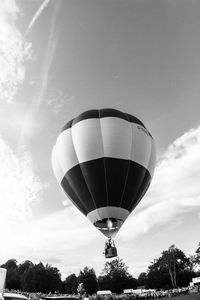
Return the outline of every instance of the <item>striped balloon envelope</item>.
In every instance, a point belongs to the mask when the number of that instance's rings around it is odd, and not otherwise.
[[[114,237],[126,219],[141,200],[148,188],[152,179],[155,163],[155,145],[154,140],[142,122],[137,118],[129,114],[113,109],[100,109],[98,110],[91,110],[84,112],[67,123],[59,134],[55,145],[52,152],[52,164],[55,175],[59,183],[64,191],[74,204],[91,222],[96,227],[107,237]]]

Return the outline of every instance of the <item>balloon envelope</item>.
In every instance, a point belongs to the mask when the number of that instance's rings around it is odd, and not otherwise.
[[[107,237],[114,237],[126,219],[137,205],[144,195],[148,188],[152,179],[155,163],[155,144],[151,135],[141,121],[132,115],[113,109],[88,110],[67,123],[63,128],[58,137],[52,152],[52,164],[55,175],[62,188],[74,204],[92,223],[97,228]]]

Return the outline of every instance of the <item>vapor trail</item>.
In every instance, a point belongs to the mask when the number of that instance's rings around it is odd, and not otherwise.
[[[31,20],[25,33],[26,36],[29,33],[36,21],[39,17],[46,6],[49,4],[50,0],[44,0],[44,1],[36,12],[32,19]]]
[[[41,84],[39,92],[39,94],[35,103],[35,104],[38,108],[44,96],[47,86],[48,82],[49,72],[54,56],[57,44],[58,36],[59,33],[58,32],[56,36],[55,33],[55,28],[57,16],[61,2],[59,0],[57,3],[56,1],[56,6],[54,12],[52,21],[50,33],[48,39],[47,47],[46,49],[44,61],[42,66],[41,77]]]
[[[24,121],[19,139],[18,146],[18,151],[22,150],[25,145],[30,139],[31,135],[34,134],[34,129],[36,122],[37,124],[36,120],[37,112],[42,101],[44,97],[47,87],[48,83],[49,73],[51,67],[55,52],[57,44],[58,37],[59,37],[57,32],[57,36],[55,32],[56,22],[57,16],[61,2],[62,1],[57,1],[55,5],[55,9],[54,9],[52,21],[46,49],[43,63],[41,71],[41,83],[39,88],[38,93],[35,98],[32,102],[24,120]]]

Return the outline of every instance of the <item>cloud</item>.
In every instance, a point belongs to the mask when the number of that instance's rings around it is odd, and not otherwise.
[[[47,100],[47,105],[52,108],[51,109],[53,113],[57,114],[63,110],[65,106],[66,106],[70,103],[68,102],[74,102],[76,98],[74,97],[76,96],[71,96],[67,93],[65,93],[61,90],[55,90],[54,92],[53,90]]]
[[[195,212],[200,206],[199,196],[200,194],[200,154],[200,125],[197,129],[192,129],[173,142],[159,159],[150,189],[139,205],[126,222],[126,226],[122,227],[121,234],[122,238],[130,234],[128,228],[131,228],[131,236],[134,237],[142,233],[146,233],[155,226],[161,226],[165,224],[170,224],[175,221],[179,217],[191,212]]]
[[[85,217],[74,207],[70,207],[61,211],[56,212],[41,219],[28,221],[23,223],[19,223],[12,227],[12,233],[13,231],[12,239],[7,239],[5,248],[0,249],[1,256],[1,260],[5,261],[11,257],[15,257],[20,262],[29,259],[37,264],[40,261],[52,264],[57,267],[61,272],[64,275],[68,274],[69,270],[78,274],[81,268],[92,263],[91,257],[95,252],[92,245],[97,236],[96,230]],[[99,252],[103,251],[103,247],[101,247]]]
[[[15,223],[18,221],[23,221],[31,218],[32,212],[31,206],[41,198],[41,192],[44,187],[41,183],[38,177],[34,174],[33,169],[31,158],[29,154],[25,152],[18,157],[11,148],[6,144],[4,140],[0,137],[0,166],[1,164],[0,173],[0,209],[1,213],[0,224],[1,222],[0,230],[0,234],[3,234],[5,228],[5,224]]]
[[[24,123],[22,127],[21,132],[19,139],[18,147],[19,149],[29,142],[31,135],[31,130],[33,134],[34,133],[34,129],[35,117],[37,115],[40,105],[44,98],[48,84],[49,74],[53,60],[57,44],[58,34],[55,33],[57,16],[59,11],[59,8],[61,4],[61,1],[57,1],[54,8],[52,21],[51,22],[50,32],[48,38],[47,45],[45,53],[44,61],[42,65],[41,74],[41,82],[39,88],[38,94],[32,102],[24,120]],[[39,14],[37,15],[35,20],[38,18],[44,8],[48,5],[49,1],[44,1],[42,5],[41,6],[41,11],[39,8]],[[29,26],[29,31],[33,25],[35,21],[33,20]],[[28,132],[27,130],[28,127]]]
[[[51,67],[55,52],[57,44],[58,34],[56,36],[55,32],[56,22],[59,9],[61,2],[59,1],[57,2],[56,2],[53,14],[50,31],[48,38],[47,46],[45,54],[44,62],[42,66],[41,77],[41,85],[38,98],[36,105],[37,106],[39,107],[40,104],[43,99],[44,95],[46,91],[47,85],[48,83],[49,71]]]
[[[49,4],[50,0],[44,0],[42,4],[40,5],[39,9],[38,9],[30,22],[26,31],[26,35],[29,34],[30,31],[41,14],[42,12],[48,4]]]
[[[25,78],[25,61],[30,58],[31,54],[31,44],[26,42],[23,37],[16,25],[16,20],[20,12],[15,0],[1,0],[0,3],[0,64],[1,68],[0,77],[0,99],[8,102],[12,101],[17,92],[19,87],[23,82]]]

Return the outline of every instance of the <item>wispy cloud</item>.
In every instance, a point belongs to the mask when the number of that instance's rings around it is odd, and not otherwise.
[[[58,33],[57,31],[57,35],[55,31],[56,27],[56,23],[57,17],[61,2],[59,1],[57,1],[55,5],[55,8],[53,14],[50,31],[48,39],[47,48],[46,48],[44,60],[41,73],[41,86],[39,91],[39,95],[37,99],[37,104],[35,105],[39,106],[44,96],[47,86],[48,82],[49,72],[51,67],[55,52],[57,44],[58,39],[59,37]]]
[[[70,208],[60,211],[54,213],[41,219],[17,224],[12,227],[13,234],[12,240],[7,240],[5,251],[4,248],[0,249],[1,259],[5,261],[11,257],[16,257],[18,261],[23,261],[30,258],[33,262],[37,262],[41,261],[45,263],[49,263],[59,268],[59,269],[64,276],[70,271],[78,273],[80,269],[87,265],[92,266],[92,262],[91,258],[95,252],[94,246],[92,247],[93,243],[96,238],[96,229],[92,227],[87,219],[74,207],[70,207]],[[100,254],[103,250],[103,243],[99,249]],[[95,244],[95,247],[98,243],[98,240]],[[13,249],[12,245],[16,247]]]
[[[8,102],[12,101],[17,92],[19,87],[23,82],[25,78],[25,62],[31,55],[31,44],[26,42],[18,29],[16,25],[16,20],[19,13],[19,9],[17,5],[15,0],[2,0],[0,3],[0,65],[1,69],[0,76],[0,99]]]
[[[30,155],[28,153],[24,153],[19,157],[15,154],[13,150],[8,146],[4,140],[0,136],[0,166],[1,164],[0,173],[0,211],[2,212],[0,220],[1,225],[0,228],[1,235],[5,228],[2,224],[11,222],[20,221],[26,220],[31,218],[32,212],[31,206],[40,199],[42,188],[45,188],[40,182],[39,178],[34,174],[33,170],[33,166]]]
[[[31,137],[31,132],[26,130],[34,126],[35,120],[35,115],[37,112],[46,92],[47,87],[48,83],[49,73],[51,67],[55,52],[57,44],[58,36],[59,38],[58,33],[55,32],[56,26],[57,15],[61,4],[61,1],[57,1],[56,3],[55,1],[55,8],[53,12],[53,17],[51,23],[50,32],[48,37],[48,41],[46,49],[43,63],[41,71],[41,83],[39,87],[38,93],[35,98],[32,102],[30,107],[26,115],[19,139],[18,145],[18,149],[23,148],[25,143],[26,145]],[[41,9],[39,9],[39,15],[36,13],[37,17],[40,15],[45,6],[50,2],[48,1],[44,1],[44,2]],[[30,28],[33,26],[32,24]]]
[[[177,217],[191,212],[195,212],[200,206],[199,196],[200,194],[200,184],[199,186],[200,176],[200,127],[199,127],[184,134],[173,143],[162,156],[159,160],[150,190],[130,217],[121,231],[121,235],[125,237],[129,234],[129,228],[131,228],[131,237],[147,232],[155,226],[161,226],[164,224],[168,224]]]
[[[68,103],[76,100],[75,96],[72,96],[67,93],[65,93],[60,89],[53,90],[55,91],[52,91],[47,100],[47,103],[49,107],[51,107],[52,112],[56,114],[57,114],[63,110],[68,104]]]
[[[35,23],[45,8],[48,4],[49,4],[50,0],[44,0],[42,4],[41,4],[39,8],[34,15],[29,24],[25,34],[28,35]]]

